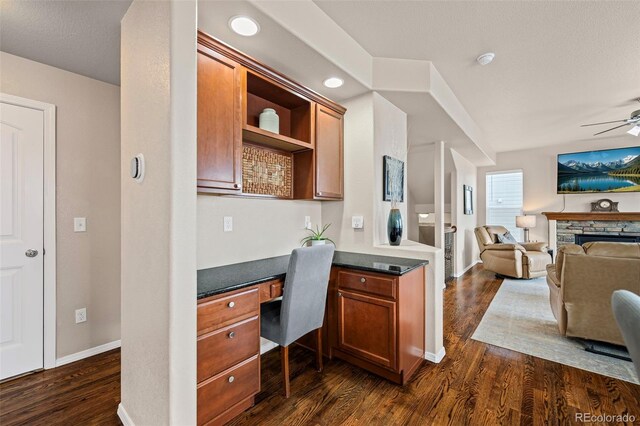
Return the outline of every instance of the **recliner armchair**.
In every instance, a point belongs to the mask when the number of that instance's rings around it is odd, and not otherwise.
[[[546,276],[546,265],[553,263],[551,257],[547,251],[547,244],[543,242],[521,243],[511,244],[499,243],[498,235],[505,235],[509,231],[503,226],[487,225],[475,228],[475,234],[480,250],[480,257],[486,269],[501,275],[517,278],[523,278],[527,279]]]

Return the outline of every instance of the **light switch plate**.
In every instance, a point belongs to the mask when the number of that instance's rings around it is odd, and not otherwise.
[[[355,229],[362,229],[364,224],[364,220],[363,216],[352,216],[352,228]]]
[[[305,229],[311,229],[311,217],[309,216],[305,216]]]
[[[81,217],[78,217],[74,218],[74,232],[86,232],[86,218]]]
[[[224,232],[232,232],[233,228],[233,220],[231,216],[225,216],[223,220],[223,228]]]

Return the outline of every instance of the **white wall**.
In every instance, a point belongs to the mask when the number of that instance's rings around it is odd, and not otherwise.
[[[391,202],[383,202],[383,156],[387,155],[405,162],[404,195],[404,201],[397,204],[403,219],[404,229],[402,239],[408,240],[407,191],[407,171],[408,167],[406,163],[407,155],[407,114],[377,93],[373,92],[374,132],[374,184],[374,221],[375,225],[374,244],[388,244],[387,221],[391,208]]]
[[[304,228],[304,217],[310,215],[313,227],[322,223],[321,210],[321,202],[313,201],[274,200],[216,196],[210,195],[198,195],[197,204],[197,265],[199,269],[288,254],[295,248],[300,247],[300,241],[307,233]],[[223,232],[223,220],[224,216],[231,216],[233,220],[233,232]],[[327,232],[329,237],[335,235],[340,224],[333,225]]]
[[[0,92],[56,105],[56,208],[57,290],[56,353],[59,358],[120,339],[120,90],[118,86],[106,83],[6,53],[0,51]],[[87,217],[87,233],[74,233],[73,227],[73,217]],[[88,320],[84,323],[76,324],[74,311],[86,306]]]
[[[332,230],[330,234],[341,250],[356,250],[360,247],[372,247],[374,242],[374,154],[374,132],[373,93],[368,93],[341,103],[348,109],[344,118],[344,200],[336,202],[326,202],[322,204],[322,218],[325,223],[332,223]],[[364,217],[364,228],[355,230],[351,226],[351,215],[360,215]]]
[[[434,182],[434,162],[435,158],[434,151],[434,144],[418,145],[411,145],[410,141],[407,161],[408,169],[407,177],[408,183],[408,204],[407,208],[408,212],[408,238],[413,241],[418,241],[419,237],[418,232],[418,216],[415,212],[415,208],[417,204],[422,204],[433,205],[435,193]],[[451,177],[454,166],[450,152],[446,149],[445,154],[444,192],[445,204],[445,212],[450,214],[451,206]]]
[[[122,182],[122,307],[121,402],[118,412],[124,423],[143,425],[196,424],[196,106],[196,3],[192,1],[150,2],[135,0],[122,20],[121,98],[122,126],[121,154]],[[147,175],[142,183],[135,182],[128,175],[130,157],[139,153],[145,154]]]
[[[475,263],[479,256],[479,250],[475,238],[474,229],[477,225],[477,167],[453,149],[449,149],[452,157],[454,165],[451,182],[452,194],[451,208],[452,212],[452,224],[458,227],[454,237],[456,242],[455,251],[454,275],[459,276]],[[464,215],[464,185],[470,186],[474,189],[473,198],[474,213],[470,215]]]
[[[548,223],[545,216],[539,213],[546,211],[554,211],[581,212],[590,211],[590,203],[602,198],[608,198],[619,202],[619,211],[640,211],[640,194],[636,193],[574,194],[569,194],[565,196],[556,193],[557,173],[557,155],[561,153],[567,153],[636,146],[640,145],[640,138],[624,134],[619,136],[576,141],[564,144],[526,150],[498,153],[496,166],[480,168],[478,172],[478,190],[477,194],[478,220],[480,224],[484,224],[486,220],[486,173],[492,171],[505,171],[518,169],[523,170],[524,212],[528,214],[535,214],[537,218],[537,227],[530,231],[530,240],[548,241]]]

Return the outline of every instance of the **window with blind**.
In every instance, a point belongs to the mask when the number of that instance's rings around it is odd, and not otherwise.
[[[487,173],[486,177],[486,216],[488,225],[500,225],[505,226],[518,241],[523,241],[522,229],[516,227],[516,216],[522,215],[523,209],[523,175],[522,171],[510,171],[504,172]]]

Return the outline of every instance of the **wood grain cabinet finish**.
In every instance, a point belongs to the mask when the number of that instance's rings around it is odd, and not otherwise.
[[[259,313],[260,291],[258,285],[214,296],[198,301],[197,316],[198,331],[197,352],[197,419],[199,425],[210,424],[224,424],[254,404],[254,395],[260,390],[260,317]]]
[[[242,183],[242,89],[243,71],[239,64],[208,48],[199,46],[198,50],[197,83],[197,183],[200,190],[211,189],[226,190],[230,192],[240,192]]]
[[[331,275],[335,277],[330,283],[330,291],[328,314],[328,331],[331,355],[345,360],[400,384],[405,384],[412,376],[423,361],[425,344],[424,339],[424,321],[425,315],[424,266],[398,277],[382,274],[358,271],[345,268],[336,268]]]
[[[339,200],[343,198],[343,117],[345,108],[290,79],[282,74],[204,33],[198,31],[198,160],[197,185],[199,193],[279,198],[275,195],[247,193],[243,191],[243,144],[251,144],[255,147],[279,151],[293,157],[291,195],[283,199],[328,200]],[[264,108],[273,108],[278,112],[280,124],[279,133],[273,133],[259,128],[259,116]]]
[[[315,143],[316,147],[315,152],[315,198],[322,199],[334,199],[339,200],[343,198],[343,115],[321,105],[317,103],[316,108],[316,123],[315,127],[316,135]]]
[[[197,393],[197,421],[199,425],[210,424],[223,424],[231,418],[245,410],[244,404],[247,399],[251,399],[260,389],[260,358],[258,354],[229,369],[205,381],[198,384]],[[234,412],[237,406],[241,408],[238,413]],[[221,421],[223,416],[226,421]]]
[[[339,289],[338,294],[338,348],[382,366],[395,370],[397,353],[396,340],[397,329],[396,324],[396,302]]]

